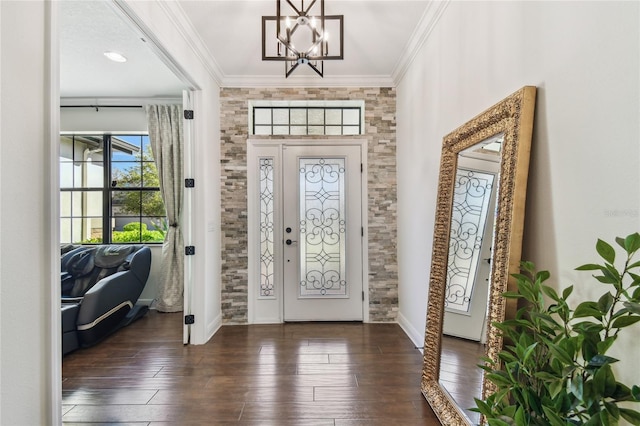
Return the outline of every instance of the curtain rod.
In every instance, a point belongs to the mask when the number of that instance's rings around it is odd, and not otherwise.
[[[141,105],[62,105],[59,107],[64,108],[95,108],[97,112],[98,108],[143,108],[143,106]]]

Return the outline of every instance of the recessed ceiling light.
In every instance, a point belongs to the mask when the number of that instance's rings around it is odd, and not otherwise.
[[[111,51],[107,51],[103,53],[106,57],[115,62],[126,62],[127,58],[121,54],[117,52]]]

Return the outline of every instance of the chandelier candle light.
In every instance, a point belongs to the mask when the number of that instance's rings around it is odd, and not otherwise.
[[[323,60],[343,60],[343,15],[325,15],[324,0],[296,1],[287,0],[283,2],[276,0],[276,16],[262,16],[262,59],[268,61],[285,61],[285,76],[287,77],[301,64],[309,65],[317,74],[323,77]],[[330,50],[329,33],[331,33],[332,41]]]

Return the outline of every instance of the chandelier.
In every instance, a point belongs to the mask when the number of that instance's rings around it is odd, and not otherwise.
[[[285,65],[285,76],[287,77],[300,65],[309,65],[319,76],[323,77],[324,60],[343,60],[343,15],[325,15],[324,0],[296,1],[287,0],[283,2],[276,0],[276,16],[262,16],[262,59],[266,61],[283,61]]]

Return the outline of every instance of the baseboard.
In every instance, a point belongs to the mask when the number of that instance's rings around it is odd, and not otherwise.
[[[156,309],[155,305],[152,306],[154,299],[138,299],[137,304],[149,306],[149,309]]]
[[[422,350],[424,343],[424,331],[420,332],[414,328],[410,322],[400,313],[398,313],[398,323],[402,329],[409,338],[414,344],[418,349]]]
[[[208,342],[221,327],[222,325],[222,315],[220,312],[208,325],[207,323],[206,332],[206,336],[205,343]]]
[[[250,324],[282,324],[283,322],[281,319],[277,318],[261,318],[256,320],[255,320]]]

